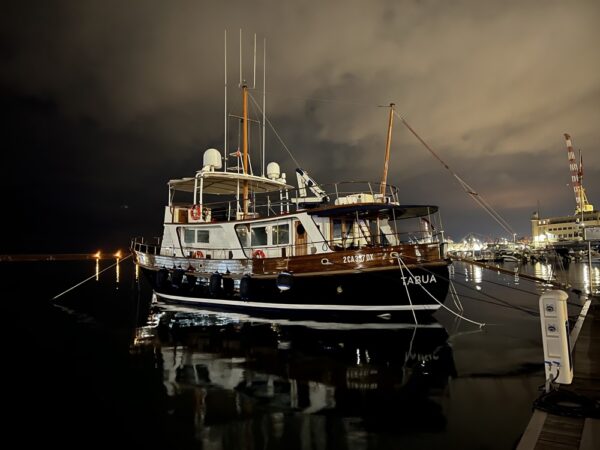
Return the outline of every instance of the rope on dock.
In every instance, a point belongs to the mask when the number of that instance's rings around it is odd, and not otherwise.
[[[53,301],[57,299],[67,293],[80,286],[90,280],[95,278],[99,275],[131,257],[133,255],[131,252],[130,254],[123,258],[124,259],[119,259],[113,264],[104,269],[96,274],[93,275],[87,278],[73,286],[61,293],[57,295],[51,299]]]
[[[566,389],[555,389],[543,394],[533,402],[533,407],[551,414],[559,416],[576,417],[585,418],[600,419],[600,403],[592,398],[588,397]]]

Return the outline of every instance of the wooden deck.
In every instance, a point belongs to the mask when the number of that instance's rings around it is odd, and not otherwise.
[[[534,410],[533,415],[516,450],[585,450],[600,449],[600,419],[563,417],[538,410]],[[574,347],[573,355],[574,361],[574,378],[572,384],[563,388],[600,402],[600,299],[596,296],[592,301],[588,312]]]

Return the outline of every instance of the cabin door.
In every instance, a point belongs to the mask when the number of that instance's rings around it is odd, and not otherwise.
[[[295,255],[298,256],[307,255],[307,235],[306,231],[304,227],[300,221],[294,221],[295,237]]]

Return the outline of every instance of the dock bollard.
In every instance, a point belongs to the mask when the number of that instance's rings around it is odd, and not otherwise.
[[[569,338],[569,328],[567,306],[568,294],[561,290],[552,290],[545,293],[540,296],[540,317],[543,345],[546,382],[546,390],[548,393],[551,381],[563,384],[571,384],[573,377],[573,370],[572,357]]]

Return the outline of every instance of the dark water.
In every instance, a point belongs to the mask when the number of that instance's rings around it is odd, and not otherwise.
[[[115,261],[85,262],[3,263],[0,268],[6,332],[3,370],[5,377],[3,407],[9,418],[6,428],[21,446],[42,444],[81,447],[132,445],[141,448],[246,449],[393,449],[402,448],[513,449],[531,416],[531,405],[543,380],[542,352],[537,300],[547,285],[455,262],[453,280],[468,319],[487,324],[482,329],[443,310],[435,314],[435,323],[416,327],[412,324],[343,324],[276,321],[207,312],[153,303],[151,291],[129,260],[93,277]],[[572,263],[565,275],[584,285],[585,266]],[[89,276],[93,279],[63,296],[54,306],[50,298]],[[571,292],[569,310],[575,317],[583,299]],[[454,308],[454,300],[449,296],[444,305]]]

